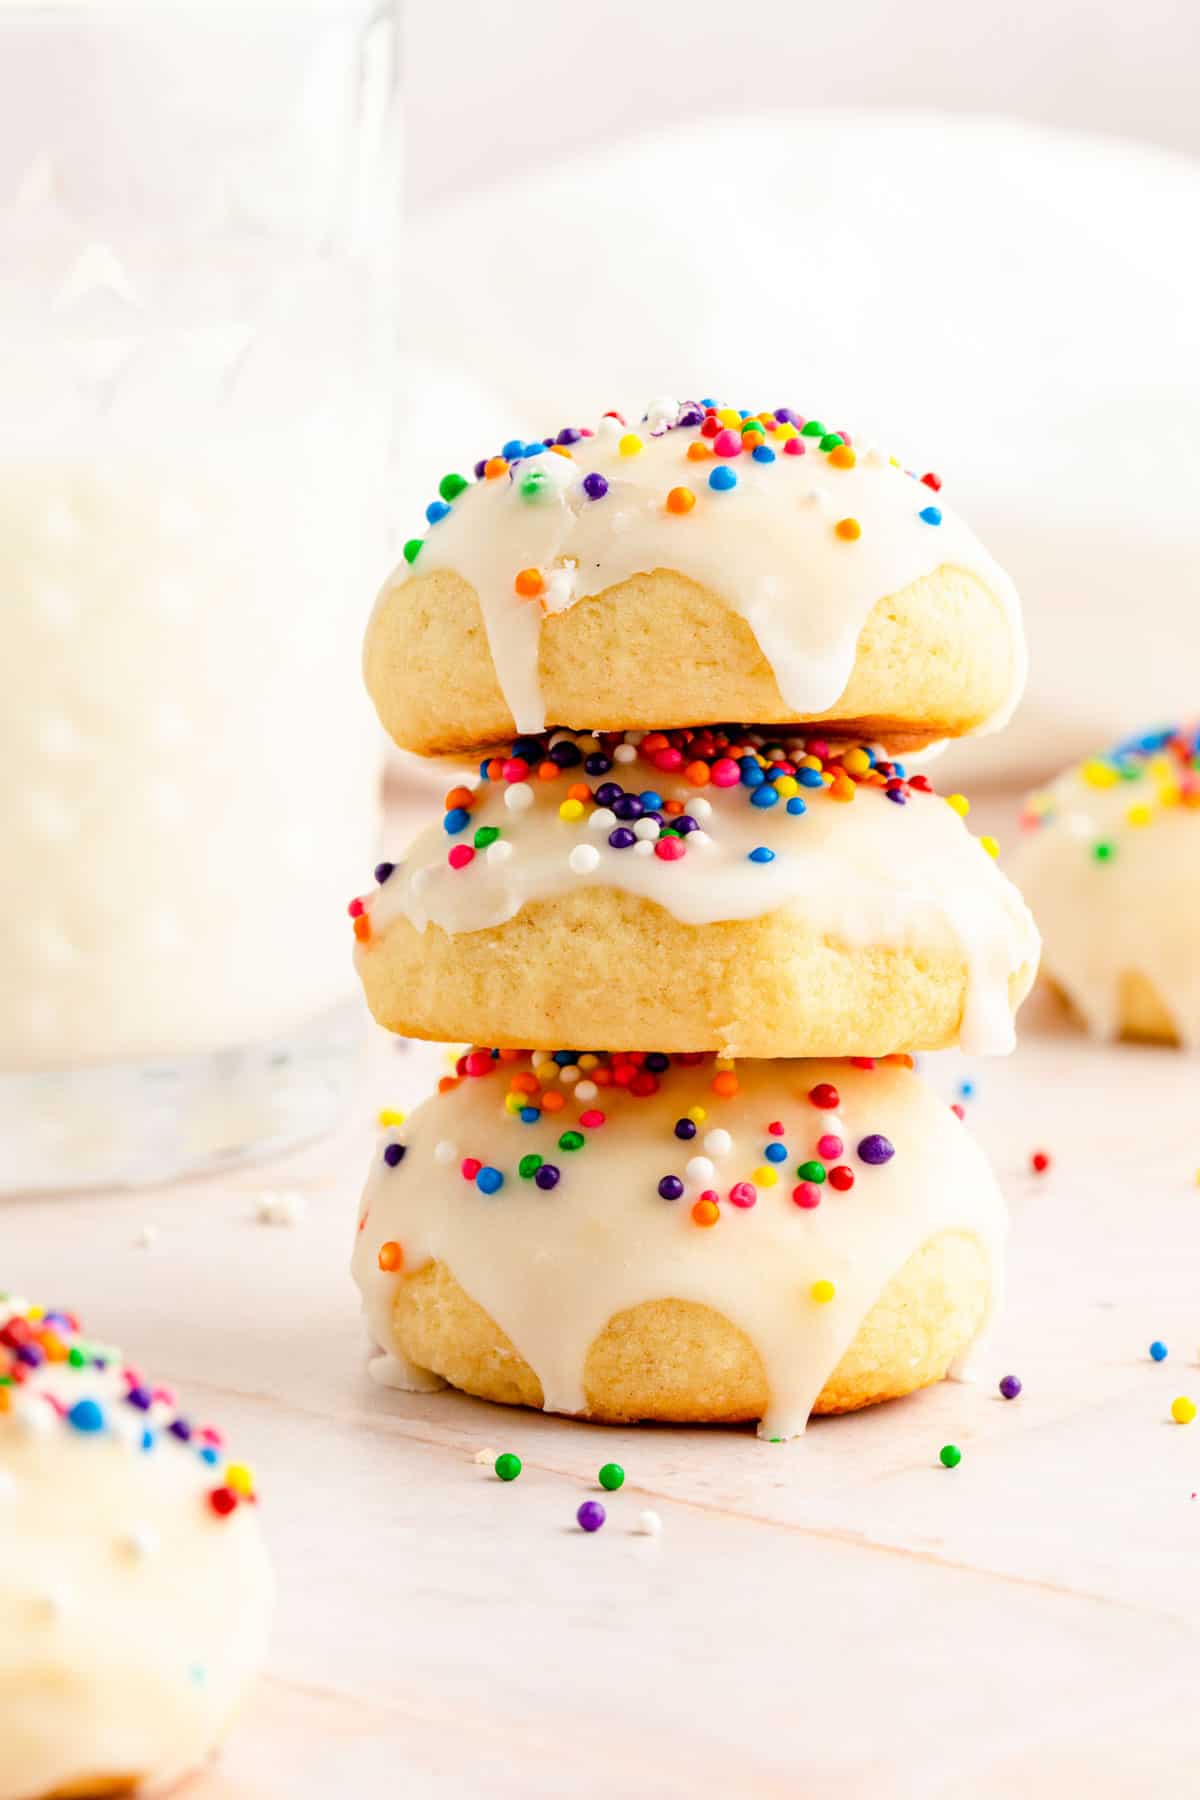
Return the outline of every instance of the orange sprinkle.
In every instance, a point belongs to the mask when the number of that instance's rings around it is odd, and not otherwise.
[[[889,1053],[882,1060],[886,1063],[912,1070],[914,1066],[914,1057],[908,1053]]]
[[[690,444],[687,453],[687,459],[694,461],[712,459],[713,452],[707,441],[698,438]]]
[[[671,512],[677,514],[685,514],[691,511],[695,504],[695,494],[691,489],[681,486],[673,487],[668,493],[666,500],[667,509]]]
[[[11,1410],[12,1406],[11,1390],[6,1385],[0,1388],[0,1414],[6,1414]]]
[[[849,802],[855,798],[855,783],[847,776],[839,774],[834,779],[828,791],[830,799],[841,802]]]
[[[499,1061],[506,1062],[518,1061],[527,1056],[529,1052],[516,1048],[499,1048]]]
[[[523,597],[533,598],[543,594],[545,587],[544,578],[537,568],[527,568],[519,571],[515,578],[514,585],[515,591]]]
[[[710,765],[705,762],[696,761],[686,766],[683,772],[686,780],[693,786],[702,787],[708,785],[710,781]]]
[[[403,1252],[401,1247],[396,1241],[387,1241],[381,1245],[378,1254],[378,1266],[382,1272],[395,1272],[403,1266]]]
[[[718,1222],[720,1216],[718,1204],[712,1200],[701,1199],[696,1201],[691,1210],[691,1216],[694,1222],[698,1226],[706,1228],[713,1226]]]
[[[486,462],[484,471],[486,479],[494,479],[506,473],[508,468],[507,460],[502,457],[493,457]]]
[[[640,747],[644,753],[651,753],[669,747],[669,738],[660,731],[653,731],[645,734],[641,742]]]
[[[551,1089],[544,1092],[542,1098],[543,1110],[547,1112],[556,1112],[562,1109],[565,1103],[564,1097],[561,1091],[555,1089]]]
[[[459,1080],[458,1076],[449,1075],[439,1078],[438,1085],[438,1092],[444,1094],[454,1090],[459,1084]]]
[[[681,800],[669,799],[664,803],[663,810],[666,815],[677,816],[682,814],[684,809],[684,804]]]
[[[66,1362],[68,1355],[68,1346],[55,1334],[47,1331],[40,1339],[41,1346],[48,1360],[55,1363]]]
[[[850,469],[856,465],[856,456],[854,450],[848,445],[844,443],[835,447],[829,454],[829,463],[833,466],[840,469]]]
[[[513,1076],[510,1083],[511,1091],[525,1093],[537,1093],[540,1085],[537,1076],[529,1071],[522,1071]]]
[[[847,517],[838,521],[834,527],[835,533],[841,540],[849,542],[859,539],[862,533],[861,525],[856,519]]]
[[[736,1074],[729,1069],[718,1073],[713,1079],[711,1086],[714,1093],[724,1097],[730,1097],[736,1094],[740,1088]]]
[[[504,758],[492,758],[487,765],[488,778],[494,782],[499,780],[503,777]]]
[[[447,792],[444,803],[446,810],[461,809],[470,810],[477,797],[475,791],[464,786],[456,786]]]
[[[573,456],[571,451],[567,446],[556,444],[549,447],[551,452],[567,458],[573,461]]]
[[[584,783],[573,783],[567,790],[568,798],[583,802],[591,800],[593,791]]]
[[[545,781],[553,780],[559,777],[563,772],[557,763],[547,760],[539,764],[536,772],[539,779]]]
[[[601,1065],[591,1072],[590,1077],[594,1084],[600,1087],[612,1085],[613,1079],[611,1071],[607,1066]]]
[[[353,922],[354,937],[360,942],[368,942],[371,937],[371,926],[369,917],[364,913],[356,917]]]

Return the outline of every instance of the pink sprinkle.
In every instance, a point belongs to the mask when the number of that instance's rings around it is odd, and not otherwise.
[[[738,1182],[731,1187],[728,1198],[731,1203],[742,1208],[748,1208],[754,1206],[757,1200],[757,1190],[751,1182]]]
[[[961,1120],[965,1119],[965,1114],[963,1106],[956,1102],[951,1104],[951,1111]]]
[[[121,1378],[128,1387],[139,1387],[143,1385],[140,1372],[130,1364],[122,1369]]]
[[[468,1157],[461,1162],[461,1173],[464,1179],[473,1180],[483,1165],[479,1159]]]
[[[741,772],[737,763],[732,758],[722,757],[712,764],[710,774],[712,784],[718,787],[725,788],[737,785],[741,778]]]
[[[456,870],[467,867],[474,859],[475,853],[474,847],[463,844],[459,844],[452,847],[448,854],[449,865]]]
[[[198,1436],[202,1441],[215,1448],[221,1448],[224,1443],[224,1438],[219,1429],[209,1426],[205,1426],[199,1431]]]
[[[830,747],[827,741],[822,739],[814,739],[807,745],[808,753],[823,761],[827,759],[830,753]]]
[[[597,1128],[605,1123],[605,1114],[597,1109],[589,1109],[580,1115],[580,1124],[586,1128]]]
[[[347,909],[350,917],[356,918],[364,913],[364,904],[361,898],[355,898],[349,904]]]
[[[529,764],[523,759],[517,758],[505,760],[502,771],[503,777],[506,782],[515,782],[524,780],[529,772]]]
[[[657,752],[653,758],[654,766],[665,771],[675,771],[683,766],[683,755],[679,749],[672,747],[668,747]]]
[[[176,1403],[176,1394],[172,1388],[165,1386],[158,1386],[152,1389],[152,1399],[167,1406],[174,1407]]]
[[[682,859],[686,852],[686,847],[684,842],[681,838],[664,836],[656,840],[654,844],[655,853],[660,859],[671,861]]]
[[[780,1136],[784,1135],[784,1124],[780,1121],[776,1120],[768,1124],[768,1134],[776,1136]]]
[[[805,455],[805,445],[802,437],[796,436],[786,440],[783,446],[785,454],[796,456]]]
[[[827,1161],[833,1161],[842,1155],[844,1146],[842,1139],[834,1134],[823,1134],[818,1141],[817,1151],[820,1158]]]
[[[713,441],[712,445],[715,455],[730,458],[740,455],[742,448],[742,441],[740,433],[726,427],[718,432]]]
[[[467,1075],[475,1077],[489,1074],[495,1066],[490,1052],[485,1049],[475,1049],[468,1053],[463,1061]]]
[[[806,1210],[815,1208],[821,1203],[821,1189],[817,1184],[807,1181],[802,1181],[793,1191],[792,1197],[795,1204],[799,1207]]]

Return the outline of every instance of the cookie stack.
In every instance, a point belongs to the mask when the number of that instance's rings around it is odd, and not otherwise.
[[[634,428],[617,415],[531,443],[512,439],[465,476],[449,474],[373,614],[364,655],[367,684],[389,734],[417,754],[478,759],[478,776],[451,784],[443,813],[352,907],[359,970],[374,1017],[397,1033],[476,1044],[405,1125],[386,1125],[360,1219],[354,1268],[389,1382],[447,1381],[480,1397],[609,1420],[756,1421],[771,1438],[799,1434],[811,1412],[846,1411],[941,1379],[982,1329],[999,1285],[1005,1210],[989,1168],[954,1113],[912,1074],[912,1052],[960,1043],[975,1053],[1005,1051],[1037,963],[1038,937],[1021,898],[995,865],[996,844],[969,833],[963,796],[942,797],[903,757],[934,740],[1002,725],[1024,682],[1023,634],[1012,584],[942,503],[939,482],[786,407],[761,413],[664,399]]]

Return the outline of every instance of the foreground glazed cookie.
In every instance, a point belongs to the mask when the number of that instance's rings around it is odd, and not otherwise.
[[[218,1432],[183,1415],[168,1389],[150,1386],[116,1351],[82,1335],[73,1316],[0,1295],[0,1800],[154,1792],[198,1766],[224,1735],[264,1657],[273,1586],[257,1523],[253,1478],[245,1465],[230,1461]]]
[[[974,838],[963,821],[967,801],[937,797],[927,778],[860,746],[715,729],[594,736],[564,733],[522,741],[482,765],[478,785],[451,789],[443,821],[418,836],[400,865],[380,864],[376,891],[352,903],[359,970],[374,1017],[390,1030],[447,1042],[481,1036],[502,1045],[602,1042],[623,1050],[651,1042],[668,1051],[718,1050],[748,1056],[878,1054],[962,1045],[975,1053],[1011,1049],[1014,1012],[1033,981],[1038,937],[1020,895],[996,868],[993,840]]]
[[[1044,973],[1091,1032],[1105,1040],[1120,1036],[1200,1047],[1200,729],[1193,725],[1149,732],[1075,766],[1028,800],[1024,821],[1027,828],[1013,870],[1044,932]]]
[[[754,415],[709,403],[663,401],[636,427],[609,413],[594,431],[570,427],[536,443],[512,441],[474,465],[475,480],[447,474],[428,510],[430,532],[406,545],[405,561],[380,594],[364,644],[365,679],[384,726],[400,746],[425,754],[473,751],[549,726],[595,729],[660,728],[736,717],[773,725],[825,721],[830,730],[882,740],[895,748],[1003,725],[1018,699],[1027,669],[1019,606],[1011,582],[944,502],[936,474],[915,477],[890,457],[787,407]]]
[[[407,1122],[387,1126],[365,1194],[353,1262],[373,1336],[384,1352],[371,1368],[387,1384],[429,1386],[431,1374],[483,1398],[609,1421],[761,1422],[761,1434],[781,1438],[802,1432],[810,1412],[846,1412],[942,1379],[979,1333],[999,1292],[1006,1211],[989,1167],[958,1117],[899,1060],[740,1062],[667,1054],[519,1053],[475,1048]]]

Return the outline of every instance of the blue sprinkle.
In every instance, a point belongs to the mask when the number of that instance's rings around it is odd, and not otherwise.
[[[521,453],[525,458],[531,458],[545,454],[546,446],[540,441],[525,444]]]
[[[218,1453],[215,1447],[206,1444],[198,1453],[200,1460],[211,1466],[215,1465],[218,1461]]]
[[[741,784],[754,789],[763,785],[766,780],[765,773],[757,763],[751,759],[743,759],[741,765]]]
[[[753,460],[760,463],[773,463],[776,459],[776,453],[770,446],[763,444],[756,447],[752,452]]]
[[[786,808],[789,815],[798,816],[806,812],[806,802],[798,795],[787,799]]]
[[[765,1146],[764,1155],[766,1160],[772,1163],[780,1163],[787,1160],[788,1152],[786,1147],[782,1142],[774,1141]]]
[[[921,520],[932,526],[940,526],[942,519],[942,512],[937,506],[930,506],[921,510],[918,515]]]
[[[156,1440],[154,1432],[148,1427],[143,1430],[140,1447],[143,1452],[149,1452],[153,1450],[155,1446]]]
[[[513,439],[505,442],[501,451],[502,456],[509,461],[522,455],[524,450],[524,441],[519,439]]]
[[[768,863],[774,860],[776,854],[769,848],[762,845],[748,852],[748,860],[758,863]]]
[[[541,1115],[539,1109],[529,1106],[520,1108],[519,1116],[522,1121],[527,1124],[533,1124],[539,1121]]]
[[[658,793],[652,790],[644,790],[639,796],[645,809],[652,810],[661,807],[663,803],[663,797]]]
[[[492,1194],[498,1191],[503,1185],[504,1177],[501,1171],[491,1166],[485,1166],[478,1171],[476,1178],[476,1184],[481,1191],[486,1194]]]
[[[737,484],[737,476],[734,470],[725,465],[721,465],[712,470],[707,481],[711,489],[722,492],[732,490]]]
[[[958,1086],[958,1093],[960,1098],[965,1100],[971,1098],[975,1093],[975,1085],[973,1081],[969,1080],[962,1080]]]
[[[578,1052],[569,1049],[554,1051],[552,1060],[559,1066],[573,1066],[578,1060]]]
[[[460,833],[470,822],[470,814],[465,808],[456,807],[449,810],[444,817],[444,828],[447,834],[454,835]]]
[[[777,804],[780,797],[775,786],[768,782],[764,782],[753,788],[750,796],[751,804],[761,808],[770,808]]]
[[[68,1422],[80,1433],[93,1434],[103,1430],[106,1422],[103,1408],[93,1399],[82,1399],[74,1404],[67,1413]]]
[[[824,786],[821,771],[809,768],[803,768],[797,771],[796,779],[802,786],[810,788],[820,788]]]
[[[1156,1362],[1160,1362],[1166,1359],[1168,1352],[1167,1346],[1159,1340],[1156,1340],[1149,1345],[1149,1353],[1152,1359]]]
[[[450,513],[451,509],[450,505],[440,499],[430,503],[425,510],[425,516],[430,525],[434,525]]]

